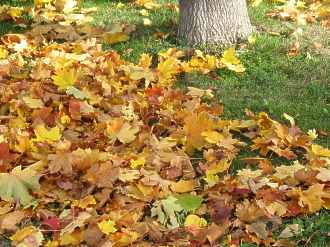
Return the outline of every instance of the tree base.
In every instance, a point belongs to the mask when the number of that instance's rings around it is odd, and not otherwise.
[[[245,39],[251,34],[253,30],[248,14],[246,2],[245,0],[180,0],[180,19],[178,35],[180,39],[184,40],[193,45],[200,44],[232,44]]]

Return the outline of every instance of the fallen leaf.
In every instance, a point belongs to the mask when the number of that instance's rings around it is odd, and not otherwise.
[[[66,90],[69,88],[74,86],[80,75],[78,71],[76,69],[72,68],[63,68],[63,69],[56,71],[56,74],[52,76],[53,82],[54,84],[58,86],[58,88],[62,90]]]
[[[299,224],[289,224],[291,225],[287,225],[286,228],[282,231],[278,237],[278,238],[283,239],[285,239],[297,236],[299,233]]]
[[[10,201],[14,200],[20,203],[24,206],[26,206],[31,203],[34,199],[28,192],[38,190],[40,189],[39,181],[39,177],[34,169],[30,168],[23,169],[22,171],[21,166],[17,166],[9,173],[0,173],[0,195],[3,200]]]
[[[28,216],[24,211],[18,210],[19,211],[14,211],[6,214],[0,217],[0,228],[4,230],[14,231],[18,229],[18,228],[17,224],[21,222],[24,218]]]
[[[312,213],[317,211],[321,209],[325,203],[326,202],[322,199],[325,198],[329,199],[330,197],[330,193],[324,191],[324,184],[315,184],[311,186],[306,190],[299,193],[300,197],[299,200],[299,204],[302,206],[307,205],[310,213],[311,212]]]
[[[314,143],[311,147],[311,149],[312,153],[318,156],[326,157],[330,157],[330,149],[324,148],[322,146],[315,144]]]
[[[41,99],[36,99],[26,96],[22,98],[24,99],[23,100],[25,104],[29,107],[33,109],[36,109],[44,107],[44,104]]]
[[[43,235],[40,230],[39,230],[32,226],[29,226],[19,230],[9,238],[14,242],[15,246],[23,247],[26,246],[37,246],[35,247],[41,246],[44,239]],[[29,245],[32,243],[34,245]]]
[[[266,228],[266,224],[263,222],[256,222],[249,225],[247,225],[246,229],[250,232],[254,233],[258,236],[257,237],[263,240],[267,239],[269,233]]]
[[[177,204],[179,204],[184,210],[188,212],[196,210],[202,205],[203,199],[202,197],[189,194],[182,194],[184,195],[179,195],[175,198],[177,198]]]
[[[154,217],[156,216],[161,224],[166,225],[171,228],[175,228],[179,226],[179,223],[177,217],[177,213],[183,210],[183,209],[176,198],[172,196],[169,196],[168,198],[158,201],[155,202],[151,210],[151,216]]]
[[[79,228],[85,225],[87,220],[91,218],[92,216],[92,215],[86,212],[80,212],[77,217],[76,217],[67,225],[62,229],[60,233],[62,237],[64,237],[66,236],[70,238],[68,234],[72,234],[76,228]]]
[[[43,125],[37,125],[34,130],[36,137],[36,141],[53,143],[51,142],[59,141],[61,137],[60,129],[57,126],[52,128],[48,129]]]
[[[203,228],[207,226],[208,225],[206,220],[205,219],[200,217],[196,215],[191,214],[186,217],[184,224],[185,227],[193,227],[198,229],[199,228]]]
[[[100,229],[104,234],[108,235],[112,233],[114,233],[118,230],[115,227],[115,223],[113,221],[109,220],[105,220],[99,223],[98,224],[98,225]]]
[[[172,184],[171,186],[171,190],[174,192],[179,193],[183,193],[190,192],[195,190],[197,186],[197,184],[195,180],[181,180],[177,182]]]
[[[238,73],[241,73],[245,71],[245,69],[238,58],[237,58],[235,49],[234,48],[230,48],[226,50],[225,50],[222,57],[220,61],[230,70],[232,70]]]

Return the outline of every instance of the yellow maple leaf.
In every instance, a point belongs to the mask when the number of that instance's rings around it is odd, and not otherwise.
[[[233,48],[228,48],[224,53],[220,61],[230,70],[234,71],[238,73],[244,72],[245,70],[244,66],[241,63],[240,65],[240,60],[237,58],[235,49]]]
[[[132,159],[130,162],[130,166],[132,169],[136,169],[144,166],[146,161],[144,156],[141,156],[135,159]]]
[[[182,70],[188,73],[192,72],[193,71],[198,71],[204,74],[206,74],[220,67],[220,63],[218,58],[212,55],[204,55],[203,51],[197,50],[196,50],[194,55],[190,60],[188,63],[182,63]]]
[[[208,224],[206,220],[203,218],[193,214],[191,214],[186,217],[184,224],[185,227],[192,227],[192,226],[196,228],[202,228],[207,227]]]
[[[195,114],[197,113],[191,114],[185,118],[184,123],[185,121],[184,130],[186,134],[186,148],[188,152],[194,151],[192,150],[194,149],[200,149],[207,143],[202,135],[203,132],[211,130],[215,128],[215,124],[213,120],[209,117],[208,113],[204,112],[200,112],[202,113]]]
[[[60,140],[61,136],[60,130],[58,126],[52,128],[48,130],[45,126],[46,125],[38,125],[34,130],[36,137],[36,141],[40,141],[41,142],[45,141],[50,143],[56,141]]]
[[[114,233],[118,230],[115,227],[115,223],[111,220],[104,220],[99,223],[98,224],[99,228],[104,234],[108,235],[112,233]]]
[[[318,211],[324,206],[325,202],[323,198],[329,199],[330,197],[330,193],[323,190],[324,188],[324,184],[315,184],[310,186],[307,190],[303,191],[299,191],[299,196],[300,196],[299,200],[299,204],[302,206],[307,205],[309,210],[309,212],[313,213]]]
[[[204,179],[207,183],[209,187],[211,187],[218,183],[220,179],[218,175],[217,174],[224,172],[228,170],[231,164],[231,162],[225,159],[223,159],[206,170],[206,175],[204,178]]]
[[[258,169],[259,170],[244,169],[240,169],[242,170],[238,170],[237,175],[239,179],[242,183],[247,183],[249,180],[258,178],[259,177],[262,175],[262,170]]]
[[[53,82],[53,83],[59,87],[59,89],[64,90],[68,89],[70,87],[74,86],[80,75],[80,74],[76,69],[72,68],[64,68],[59,70],[58,70],[54,73],[56,74],[52,76]]]
[[[328,149],[316,144],[314,144],[311,146],[311,150],[313,154],[318,156],[325,157],[330,157],[330,149]]]
[[[8,55],[8,50],[4,47],[0,46],[0,59],[5,59]]]
[[[108,44],[109,45],[117,43],[122,42],[129,40],[129,36],[126,34],[121,32],[115,33],[111,33],[109,32],[104,34],[103,39],[104,43]]]
[[[27,246],[31,246],[33,245],[30,245],[31,241],[34,245],[33,246],[37,246],[41,246],[42,242],[44,239],[43,235],[40,230],[32,226],[27,226],[22,229],[18,230],[15,234],[10,237],[10,238],[13,242],[13,245],[16,246],[24,247]]]
[[[18,17],[21,17],[23,13],[23,8],[17,7],[11,7],[7,12],[7,14],[11,16],[14,19]]]
[[[78,207],[84,209],[85,209],[91,205],[96,205],[96,201],[94,197],[95,196],[89,195],[79,200],[74,200],[71,205],[73,207]]]
[[[204,137],[206,141],[212,144],[216,144],[220,142],[220,141],[224,139],[224,136],[218,132],[216,131],[204,131],[206,132],[202,132],[202,136]]]
[[[230,48],[225,51],[224,52],[222,57],[221,60],[222,63],[227,64],[236,65],[240,63],[240,61],[236,56],[236,52],[234,48]]]
[[[167,86],[170,84],[171,84],[171,79],[172,81],[174,75],[178,73],[178,63],[179,63],[177,59],[173,57],[170,57],[165,60],[159,63],[157,68],[158,72],[159,81],[162,85]]]

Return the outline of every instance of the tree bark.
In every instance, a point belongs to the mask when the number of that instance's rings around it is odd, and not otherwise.
[[[193,45],[200,44],[228,44],[235,43],[241,39],[245,39],[252,33],[252,26],[248,14],[246,0],[179,0],[180,12],[180,19],[178,37]]]

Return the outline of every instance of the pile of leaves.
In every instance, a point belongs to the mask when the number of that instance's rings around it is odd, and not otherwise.
[[[283,219],[316,212],[330,206],[330,150],[314,143],[318,135],[314,129],[305,134],[287,114],[288,126],[272,119],[265,113],[255,114],[246,110],[247,119],[226,120],[223,114],[223,106],[216,101],[212,91],[190,87],[183,91],[172,86],[180,75],[195,72],[207,74],[218,69],[228,69],[241,73],[245,70],[232,47],[220,58],[197,51],[191,56],[174,48],[159,53],[157,58],[143,53],[137,65],[124,60],[113,50],[102,51],[102,42],[108,40],[94,30],[107,30],[85,24],[85,10],[55,9],[53,3],[42,4],[35,13],[30,30],[24,34],[8,34],[1,37],[0,52],[0,163],[0,228],[3,246],[9,241],[14,246],[75,246],[82,244],[89,246],[209,246],[221,241],[236,247],[243,241],[276,246],[296,246],[290,238],[299,232],[297,225],[290,225],[277,235],[272,234],[280,229]],[[258,156],[244,159],[248,166],[231,175],[231,167],[241,151],[248,149],[256,151]],[[113,42],[123,41],[127,34],[116,23],[106,35]],[[61,30],[58,25],[68,26]]]
[[[275,2],[281,4],[276,9],[269,12],[267,16],[279,18],[283,20],[290,21],[296,21],[298,24],[305,25],[308,23],[312,23],[320,21],[322,26],[329,28],[330,26],[330,0],[275,0],[270,2]],[[252,6],[257,6],[264,0],[253,0]]]

